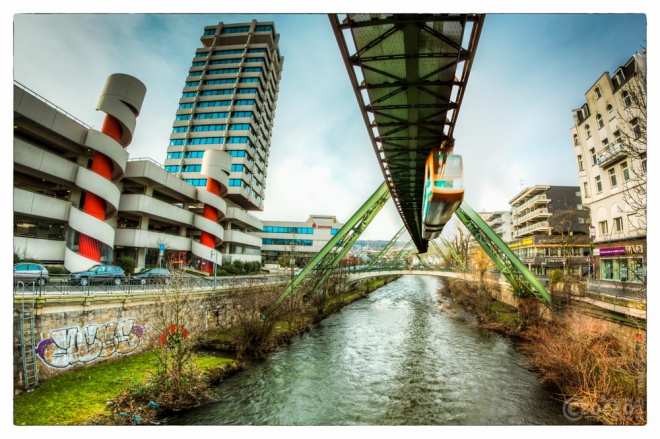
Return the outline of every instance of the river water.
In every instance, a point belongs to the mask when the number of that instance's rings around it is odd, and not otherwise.
[[[437,291],[443,284],[439,278],[423,276],[404,276],[327,318],[312,330],[295,339],[292,344],[273,353],[267,361],[255,364],[215,387],[218,401],[179,414],[167,423],[177,425],[508,425],[570,424],[563,415],[561,402],[556,401],[539,383],[538,378],[524,367],[523,358],[509,338],[478,327],[472,319],[463,319],[439,311]]]

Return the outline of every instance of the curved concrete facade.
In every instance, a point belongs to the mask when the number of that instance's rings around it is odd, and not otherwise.
[[[105,219],[108,220],[116,216],[121,193],[118,187],[111,181],[104,178],[96,173],[85,168],[79,167],[78,170],[75,183],[81,189],[94,193],[105,201]]]

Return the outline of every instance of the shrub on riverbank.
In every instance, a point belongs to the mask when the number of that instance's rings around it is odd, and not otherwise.
[[[572,313],[554,322],[537,327],[528,332],[529,342],[526,348],[530,361],[541,373],[543,381],[552,383],[558,388],[565,399],[570,399],[572,408],[579,410],[605,424],[616,425],[644,425],[646,421],[645,405],[646,361],[645,354],[642,344],[638,347],[634,340],[626,340],[610,332],[604,323],[578,314]]]

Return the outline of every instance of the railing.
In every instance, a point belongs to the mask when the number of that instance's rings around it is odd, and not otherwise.
[[[136,158],[128,159],[128,163],[129,162],[148,161],[163,169],[165,169],[164,165],[163,165],[156,161],[151,158],[145,157],[141,157],[143,158]]]
[[[513,223],[517,224],[526,220],[536,215],[543,213],[548,213],[548,209],[546,208],[539,208],[541,209],[536,209],[533,211],[519,218],[515,219]]]
[[[541,199],[543,199],[547,200],[547,196],[546,194],[542,194],[533,197],[528,200],[520,206],[512,208],[511,212],[514,214],[524,209],[535,202]]]
[[[549,227],[549,222],[547,221],[543,221],[521,229],[517,230],[517,234],[523,233],[529,231],[539,228],[544,227]]]
[[[38,297],[57,296],[61,295],[68,296],[85,296],[119,294],[130,294],[154,293],[168,291],[175,289],[187,291],[222,290],[229,290],[237,288],[243,288],[255,285],[271,285],[288,282],[291,277],[287,274],[264,274],[266,275],[207,277],[185,276],[172,276],[170,281],[166,283],[162,280],[144,284],[125,278],[121,278],[121,284],[115,285],[116,278],[94,278],[86,285],[80,285],[79,281],[71,282],[67,280],[67,275],[51,275],[48,283],[39,286],[38,278],[31,279],[25,278],[15,279],[14,296],[18,298],[25,291]]]
[[[619,153],[625,151],[624,147],[621,143],[617,143],[609,146],[605,148],[600,151],[597,157],[597,162],[599,165],[603,165],[611,158],[615,157]]]
[[[74,120],[83,126],[88,129],[92,129],[91,125],[88,125],[82,121],[46,99],[27,87],[15,80],[14,79],[14,84],[20,88],[48,105],[57,111],[61,113]]]

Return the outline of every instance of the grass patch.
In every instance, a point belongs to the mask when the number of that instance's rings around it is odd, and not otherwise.
[[[133,355],[114,361],[102,363],[86,369],[63,374],[42,382],[33,392],[20,394],[14,398],[14,425],[86,425],[95,418],[108,414],[106,402],[119,396],[126,387],[137,382],[146,382],[156,370],[155,354],[151,351]],[[235,361],[227,358],[211,356],[200,356],[195,359],[198,365],[207,372],[213,372],[216,368]]]

